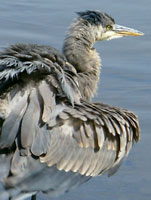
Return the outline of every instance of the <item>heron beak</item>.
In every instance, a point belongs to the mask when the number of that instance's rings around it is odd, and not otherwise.
[[[134,29],[122,26],[115,24],[115,27],[114,32],[121,36],[121,37],[126,36],[141,36],[145,34],[141,32]]]

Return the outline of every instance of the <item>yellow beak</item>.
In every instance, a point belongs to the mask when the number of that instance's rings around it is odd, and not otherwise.
[[[115,29],[113,31],[117,33],[118,35],[125,36],[141,36],[145,34],[137,30],[130,28],[122,26],[115,24]]]

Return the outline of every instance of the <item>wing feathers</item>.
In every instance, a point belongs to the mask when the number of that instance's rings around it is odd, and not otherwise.
[[[100,150],[101,148],[102,150],[103,144],[104,146],[104,141],[105,137],[104,132],[102,127],[95,126],[95,130],[97,134],[97,142]]]
[[[78,157],[77,161],[72,168],[73,173],[74,172],[78,172],[83,163],[84,159],[86,158],[87,150],[88,149],[84,149],[84,150],[83,152],[80,148]]]
[[[35,133],[36,133],[34,138],[33,141],[31,148],[31,152],[34,154],[32,155],[39,156],[47,153],[50,145],[50,142],[51,140],[49,131],[48,131],[46,126],[45,125],[42,127],[37,126],[35,129]]]
[[[88,170],[91,165],[91,162],[92,164],[95,157],[95,153],[92,151],[90,150],[92,149],[87,149],[87,154],[80,169],[79,168],[79,173],[83,175],[85,175],[86,174]]]
[[[22,97],[17,101],[16,102],[15,106],[12,110],[8,117],[7,118],[4,122],[2,128],[2,130],[0,140],[0,147],[2,148],[11,147],[12,143],[13,144],[18,132],[20,125],[20,123],[25,112],[27,107],[27,103],[28,93],[29,92],[25,93],[23,97]]]
[[[52,155],[50,160],[48,162],[48,166],[52,166],[52,165],[57,163],[60,162],[61,158],[66,156],[67,153],[68,155],[68,145],[67,147],[65,138],[60,142],[60,146],[58,146],[56,147],[56,151],[54,151]]]
[[[115,108],[102,104],[93,104],[82,102],[81,104],[77,104],[73,107],[67,103],[60,103],[61,100],[57,101],[56,89],[50,86],[48,82],[42,80],[36,85],[30,87],[20,100],[17,108],[13,109],[10,114],[4,122],[1,135],[1,146],[6,147],[11,146],[17,136],[17,132],[19,135],[16,143],[18,146],[18,151],[22,152],[22,149],[28,150],[28,153],[32,154],[38,158],[40,156],[40,162],[45,163],[50,167],[52,166],[56,166],[58,170],[77,172],[82,175],[91,176],[96,176],[110,169],[114,172],[119,166],[126,155],[127,155],[131,148],[134,140],[138,141],[139,135],[139,127],[136,116],[125,110]],[[15,154],[12,162],[17,164],[17,160],[20,160],[20,166],[25,159],[20,158]],[[15,165],[12,165],[12,171],[15,175]],[[11,123],[11,132],[9,126]]]
[[[51,138],[50,143],[49,150],[46,155],[40,157],[40,161],[43,162],[49,162],[50,167],[51,165],[51,159],[53,159],[53,158],[57,151],[57,154],[59,149],[62,150],[61,145],[62,147],[65,142],[65,138],[61,138],[57,139],[57,131],[55,130],[54,129],[52,135],[51,133]],[[60,156],[59,157],[60,159]]]
[[[52,87],[51,87],[44,81],[42,81],[38,88],[39,90],[39,92],[43,100],[43,104],[44,106],[43,110],[42,117],[43,122],[47,122],[49,120],[50,116],[50,115],[52,111],[55,107],[56,104],[54,96],[55,96],[55,92],[54,92]]]
[[[40,114],[40,107],[37,95],[37,93],[36,89],[33,88],[33,89],[30,94],[29,99],[29,104],[25,114],[22,121],[21,132],[21,141],[22,147],[27,148],[27,147],[31,147],[34,138],[36,133],[36,128],[38,125]]]
[[[82,141],[82,147],[86,148],[89,147],[89,141],[87,135],[86,136],[83,124],[81,124],[80,129],[81,143]]]
[[[82,105],[76,105],[75,108],[66,107],[58,114],[59,120],[55,127],[56,138],[51,137],[50,151],[44,156],[46,157],[41,158],[41,162],[46,162],[50,166],[56,164],[57,168],[61,170],[77,172],[83,175],[90,176],[95,176],[104,172],[112,168],[115,169],[118,165],[117,169],[124,158],[128,153],[132,145],[133,141],[133,136],[134,132],[131,130],[137,128],[137,120],[134,119],[132,124],[130,119],[129,113],[124,110],[117,113],[116,118],[115,115],[117,109],[111,108],[111,112],[109,111],[109,107],[100,104],[94,105],[96,110],[97,105],[98,111],[91,109],[92,104],[87,107]],[[51,135],[53,135],[53,126],[51,130],[52,131]],[[56,139],[58,144],[52,145],[56,143]],[[133,125],[135,120],[135,127]],[[82,113],[82,108],[84,109]],[[61,124],[59,128],[59,123]]]

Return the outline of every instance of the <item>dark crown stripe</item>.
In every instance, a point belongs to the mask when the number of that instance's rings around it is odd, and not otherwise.
[[[109,24],[115,23],[114,19],[105,13],[104,13],[100,11],[92,11],[88,10],[84,12],[77,12],[78,15],[83,19],[89,22],[90,24],[95,25],[100,25],[100,24],[104,27]]]

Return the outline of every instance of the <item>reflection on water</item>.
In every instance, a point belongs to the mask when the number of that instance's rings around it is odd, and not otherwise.
[[[100,101],[119,106],[132,110],[139,116],[141,128],[141,141],[135,147],[130,154],[128,158],[117,174],[109,179],[106,176],[98,177],[81,186],[75,190],[56,200],[93,200],[137,200],[150,200],[151,196],[150,186],[151,184],[151,173],[150,175],[151,163],[150,145],[151,137],[150,130],[151,108],[151,63],[150,59],[151,47],[150,23],[151,15],[151,0],[144,1],[138,0],[128,0],[124,2],[119,0],[115,1],[107,0],[104,2],[98,0],[90,1],[91,0],[83,1],[79,0],[72,2],[68,0],[64,1],[48,0],[41,1],[27,0],[16,0],[12,1],[6,0],[4,1],[0,0],[0,49],[14,43],[19,42],[49,44],[60,50],[67,27],[75,15],[75,11],[90,9],[99,9],[111,14],[116,20],[118,24],[128,26],[139,30],[145,32],[145,36],[136,38],[127,38],[106,42],[96,44],[96,48],[100,53],[103,61],[103,66],[99,89],[95,100]],[[39,199],[43,200],[47,198],[40,195]]]

